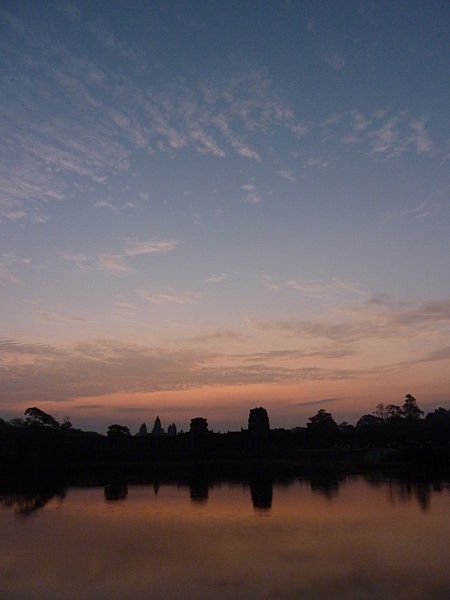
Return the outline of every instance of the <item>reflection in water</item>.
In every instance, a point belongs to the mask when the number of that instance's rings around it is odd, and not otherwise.
[[[124,482],[115,482],[105,486],[104,491],[104,497],[106,501],[112,501],[123,500],[127,498],[128,492],[128,485]]]
[[[61,502],[65,497],[66,493],[64,489],[56,489],[49,487],[51,488],[46,488],[36,489],[18,492],[12,492],[0,495],[0,503],[7,507],[13,507],[16,514],[21,515],[28,515],[44,507],[51,499],[56,498]]]
[[[298,481],[308,482],[312,493],[322,496],[329,500],[336,500],[339,496],[340,486],[354,480],[363,478],[370,487],[384,489],[390,504],[417,502],[423,512],[429,511],[432,493],[438,493],[450,490],[450,483],[438,480],[416,479],[409,477],[398,477],[386,476],[372,473],[367,476],[353,476],[328,472],[311,474],[307,477],[286,479],[281,482],[275,481],[278,487],[288,488]],[[65,497],[65,489],[62,484],[46,483],[48,484],[12,491],[0,492],[0,504],[6,507],[13,507],[16,514],[25,515],[30,514],[45,506],[51,499],[56,498],[61,502]],[[258,476],[250,479],[249,486],[251,498],[254,509],[261,511],[269,511],[272,506],[274,480],[267,476]],[[190,499],[193,504],[207,504],[210,490],[214,487],[214,482],[197,476],[189,480],[189,483],[177,483],[179,487],[189,486]],[[104,497],[106,501],[126,500],[128,493],[128,486],[126,481],[118,480],[106,485],[104,489]],[[158,495],[161,483],[155,480],[151,485],[155,496]]]
[[[448,483],[443,486],[442,482],[438,480],[414,479],[408,477],[395,479],[391,478],[375,477],[372,474],[367,480],[370,485],[376,487],[383,487],[387,486],[387,494],[390,502],[394,504],[398,502],[403,503],[408,503],[415,500],[418,504],[423,512],[427,512],[430,507],[431,497],[434,491],[438,493],[442,491],[444,486],[448,489]]]
[[[189,484],[190,492],[190,498],[192,503],[197,504],[204,504],[207,502],[209,493],[209,486],[208,481],[201,479],[192,479]]]
[[[255,479],[250,482],[250,489],[253,506],[255,510],[264,511],[269,511],[272,505],[273,489],[273,484],[271,479],[260,479]]]
[[[58,494],[40,491],[33,494],[3,494],[0,499],[7,508],[0,511],[0,598],[19,600],[58,600],[62,598],[128,600],[204,598],[210,600],[277,598],[325,600],[331,598],[342,600],[393,598],[397,600],[447,600],[450,587],[448,566],[450,559],[450,489],[447,483],[436,484],[406,480],[343,478],[326,485],[317,477],[307,485],[305,479],[280,486],[269,478],[259,477],[251,479],[249,488],[238,485],[213,485],[198,478],[189,482],[189,486],[161,484],[156,495],[152,486],[127,486],[117,481],[103,488],[70,488],[62,505],[58,503]],[[31,519],[11,519],[11,509],[16,509],[35,510]],[[110,510],[105,500],[122,499],[119,510]],[[197,502],[205,502],[204,509],[198,510]],[[257,518],[262,509],[267,518]]]
[[[319,473],[310,476],[310,484],[312,492],[316,492],[323,495],[329,500],[333,498],[338,496],[340,484],[346,478],[335,473]]]

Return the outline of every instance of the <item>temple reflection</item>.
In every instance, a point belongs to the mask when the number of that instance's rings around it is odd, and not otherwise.
[[[266,478],[254,479],[250,481],[250,492],[253,506],[255,510],[265,512],[270,510],[272,506],[273,490],[273,480]]]

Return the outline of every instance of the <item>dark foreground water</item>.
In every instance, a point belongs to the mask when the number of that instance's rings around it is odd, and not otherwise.
[[[49,493],[1,494],[0,523],[0,598],[5,599],[49,600],[80,599],[259,599],[407,599],[448,600],[450,596],[450,485],[380,480],[374,481],[352,477],[338,484],[326,480],[298,481],[283,486],[260,480],[248,485],[223,483],[209,486],[197,481],[188,486],[148,485],[71,488],[59,496]]]

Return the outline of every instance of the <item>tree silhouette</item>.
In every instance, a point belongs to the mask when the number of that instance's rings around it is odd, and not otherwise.
[[[314,416],[310,417],[307,426],[308,430],[321,434],[334,434],[338,431],[338,427],[331,414],[324,409],[320,409]]]
[[[25,410],[25,424],[28,426],[43,426],[50,427],[56,429],[60,426],[58,422],[50,415],[46,413],[40,409],[36,407],[30,407]]]
[[[315,415],[309,418],[309,422],[307,424],[307,429],[311,437],[314,444],[321,444],[325,446],[328,446],[336,441],[339,431],[338,425],[334,420],[331,414],[324,409],[320,409]]]
[[[419,419],[424,413],[418,406],[415,398],[410,394],[406,394],[404,403],[402,408],[403,416],[407,419]]]
[[[127,438],[131,436],[130,431],[128,427],[126,426],[121,425],[117,424],[113,424],[108,427],[107,434],[108,437],[117,439],[118,438]]]

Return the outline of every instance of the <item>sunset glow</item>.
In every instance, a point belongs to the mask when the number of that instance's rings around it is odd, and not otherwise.
[[[246,428],[249,407],[266,406],[273,427],[302,425],[320,408],[326,408],[339,421],[353,422],[380,402],[402,404],[405,393],[412,393],[424,410],[450,406],[450,157],[448,3],[284,2],[20,2],[5,0],[0,9],[1,146],[0,153],[0,417],[19,417],[28,406],[38,406],[61,420],[67,414],[75,427],[105,431],[109,423],[123,423],[133,430],[157,416],[186,430],[192,417],[205,416],[214,431]]]

